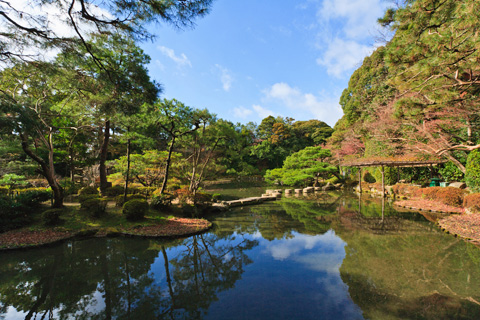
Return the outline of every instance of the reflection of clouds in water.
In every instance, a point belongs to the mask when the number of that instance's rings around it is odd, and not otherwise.
[[[257,230],[257,231],[254,232],[251,236],[251,238],[255,239],[259,239],[263,238],[261,232]]]
[[[288,258],[291,258],[296,261],[301,262],[314,267],[313,269],[319,271],[329,269],[325,268],[319,269],[318,264],[325,265],[325,264],[337,266],[337,270],[343,259],[345,254],[344,249],[345,243],[331,230],[324,234],[313,236],[301,234],[294,234],[294,238],[274,241],[266,244],[266,252],[270,254],[275,260],[284,260]],[[303,250],[316,251],[305,254],[301,254]]]
[[[285,261],[292,261],[297,263],[305,268],[314,272],[318,272],[319,277],[315,277],[316,288],[312,294],[311,298],[316,302],[318,308],[324,310],[330,310],[343,319],[362,319],[361,310],[351,300],[348,290],[348,286],[344,284],[340,276],[339,269],[343,262],[345,255],[345,249],[346,243],[336,235],[331,229],[326,234],[313,236],[294,233],[292,238],[273,241],[265,244],[264,253],[269,255],[276,260]]]

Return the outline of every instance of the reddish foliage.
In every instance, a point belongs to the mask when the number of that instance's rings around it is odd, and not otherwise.
[[[414,210],[432,211],[436,212],[455,213],[459,213],[459,214],[464,212],[463,208],[456,207],[447,205],[436,201],[421,199],[415,199],[411,200],[407,200],[397,201],[394,204],[403,207],[410,208]]]
[[[403,184],[397,183],[392,187],[393,191],[396,195],[407,196],[412,196],[416,194],[417,190],[421,189],[420,188],[420,187],[407,184]]]
[[[430,187],[426,188],[418,189],[415,195],[416,197],[440,202],[444,204],[452,206],[461,207],[463,203],[463,199],[465,194],[465,191],[461,189],[450,187]]]
[[[123,230],[123,233],[130,235],[134,235],[152,237],[164,236],[168,237],[177,236],[182,236],[196,233],[204,231],[211,227],[211,223],[206,220],[200,219],[175,218],[169,220],[164,224],[153,226],[136,227]]]
[[[20,229],[7,232],[0,234],[0,248],[12,248],[34,246],[46,244],[73,237],[74,233],[66,231],[59,231],[50,229],[46,230],[31,231],[26,229]]]
[[[193,193],[187,188],[182,188],[174,191],[175,198],[176,198],[181,202],[183,202],[192,201],[193,197]]]
[[[469,194],[464,197],[463,206],[470,211],[480,213],[480,193],[475,193],[473,194]]]

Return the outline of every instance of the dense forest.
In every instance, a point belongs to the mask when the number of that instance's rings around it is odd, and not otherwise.
[[[466,179],[472,188],[478,188],[480,135],[479,128],[480,123],[478,97],[480,88],[479,49],[480,3],[476,1],[464,1],[408,0],[402,5],[388,10],[378,23],[394,32],[392,39],[372,53],[354,73],[340,100],[344,115],[334,127],[335,131],[329,143],[335,154],[342,158],[391,159],[417,160],[422,159],[438,159],[448,161],[440,171],[444,179],[451,181]]]
[[[22,12],[11,12],[12,33],[2,35],[2,68],[0,74],[0,174],[3,194],[21,188],[48,187],[53,194],[53,207],[62,207],[65,195],[75,193],[81,186],[96,185],[104,196],[114,187],[127,193],[129,187],[152,188],[163,194],[172,189],[184,188],[195,194],[206,180],[222,177],[263,176],[270,182],[291,185],[303,185],[330,178],[341,179],[338,166],[348,159],[443,159],[447,161],[438,171],[446,181],[465,180],[473,191],[478,189],[480,148],[478,95],[480,87],[479,44],[480,5],[477,1],[420,0],[406,1],[386,11],[378,23],[392,31],[393,37],[367,57],[352,76],[340,99],[344,114],[333,129],[321,120],[296,121],[292,118],[268,116],[259,123],[232,123],[204,109],[162,98],[162,86],[151,79],[146,67],[151,58],[138,46],[138,41],[152,36],[140,25],[118,20],[105,21],[85,11],[80,18],[69,23],[76,33],[74,38],[49,37],[47,25],[38,24],[29,28],[14,23],[14,18]],[[154,1],[142,8],[119,7],[124,13],[144,11],[146,20],[157,20],[178,25],[187,25],[208,12],[211,1],[189,1],[189,8],[175,2],[164,8],[153,6]],[[23,51],[11,51],[10,42],[18,42],[20,47],[39,43],[45,47],[55,47],[58,53],[55,58],[47,61],[25,56]],[[81,22],[97,24],[97,31],[86,36],[76,28]],[[426,172],[407,170],[410,180],[425,177]]]

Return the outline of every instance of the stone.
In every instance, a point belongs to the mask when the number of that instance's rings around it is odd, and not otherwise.
[[[314,188],[312,187],[307,187],[303,189],[303,193],[310,193],[314,191]]]
[[[302,193],[303,191],[303,189],[295,189],[295,193],[298,194]]]
[[[320,191],[323,189],[320,187],[315,187],[314,190],[316,191]]]
[[[450,187],[452,187],[461,189],[465,189],[466,188],[466,184],[463,182],[453,182],[448,185]]]
[[[284,190],[285,194],[291,194],[293,190],[291,189],[286,189]]]

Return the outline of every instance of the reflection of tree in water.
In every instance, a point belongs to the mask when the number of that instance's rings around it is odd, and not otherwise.
[[[207,311],[211,303],[217,300],[218,292],[233,288],[236,281],[240,279],[244,271],[244,266],[252,263],[244,251],[249,250],[258,245],[258,241],[232,235],[221,240],[213,234],[205,234],[191,237],[183,244],[186,248],[174,258],[168,260],[166,250],[162,250],[165,260],[170,262],[165,264],[170,306],[164,313],[173,319],[179,318],[201,318]]]
[[[106,239],[73,242],[58,247],[3,254],[0,264],[0,312],[6,314],[9,306],[26,313],[26,319],[45,319],[49,318],[68,319],[133,319],[137,318],[154,319],[180,313],[195,316],[198,308],[205,308],[216,299],[216,292],[232,287],[243,271],[243,266],[251,262],[243,251],[257,245],[257,241],[243,241],[238,243],[232,239],[221,240],[212,235],[203,235],[186,240],[186,251],[172,259],[170,267],[168,261],[164,263],[168,282],[162,286],[155,281],[154,273],[149,272],[152,264],[159,255],[159,250],[148,240]],[[160,255],[167,258],[165,248]]]
[[[415,231],[421,233],[432,230],[433,227],[422,215],[409,212],[404,213],[394,210],[390,203],[383,198],[362,197],[361,194],[358,198],[352,197],[346,198],[346,201],[342,202],[338,208],[338,213],[342,228],[353,230],[366,230],[378,234],[387,234],[407,232],[411,233]]]
[[[316,235],[325,233],[332,227],[332,223],[337,219],[336,210],[337,212],[338,203],[341,199],[341,195],[337,194],[321,193],[317,193],[306,199],[284,198],[280,203],[287,214],[297,221],[301,222],[304,227],[301,231],[302,233]]]
[[[342,279],[348,286],[351,298],[363,310],[365,318],[374,319],[403,319],[407,318],[434,319],[480,319],[480,294],[478,290],[480,282],[480,250],[472,245],[445,235],[439,231],[418,233],[418,229],[414,228],[411,234],[407,229],[401,233],[385,235],[374,234],[370,231],[353,230],[345,230],[339,233],[340,237],[347,242],[345,258],[340,269]]]

